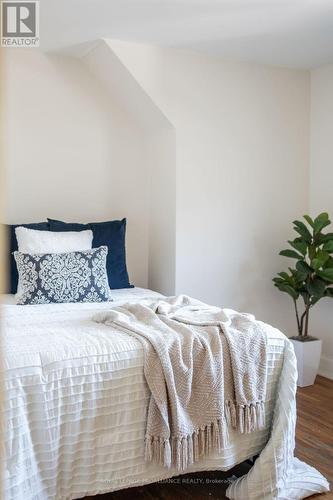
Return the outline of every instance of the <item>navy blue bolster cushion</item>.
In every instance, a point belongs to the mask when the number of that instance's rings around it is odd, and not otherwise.
[[[126,229],[126,219],[103,222],[83,224],[77,223],[68,223],[52,219],[48,219],[50,230],[58,232],[67,231],[79,231],[91,229],[93,233],[93,248],[97,248],[101,246],[108,246],[107,265],[106,263],[109,285],[111,289],[129,288],[133,288],[129,281],[126,263],[125,241]]]
[[[16,262],[13,253],[18,250],[18,246],[15,232],[15,228],[23,226],[24,227],[30,229],[45,231],[49,230],[49,222],[42,222],[40,223],[19,224],[15,225],[6,225],[8,244],[9,253],[8,258],[8,268],[9,272],[8,289],[8,293],[14,294],[17,292],[18,278],[18,274]]]

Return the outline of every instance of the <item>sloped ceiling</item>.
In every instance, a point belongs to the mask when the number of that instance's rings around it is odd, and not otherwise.
[[[95,43],[78,47],[73,47],[71,50],[72,55],[74,54],[82,60],[93,74],[118,101],[121,106],[132,116],[133,120],[145,129],[152,132],[158,129],[172,127],[171,124],[158,107],[147,94],[145,90],[128,70],[117,56],[112,47],[107,41],[101,40]]]

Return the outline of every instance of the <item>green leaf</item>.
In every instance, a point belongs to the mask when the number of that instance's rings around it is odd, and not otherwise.
[[[282,272],[278,273],[278,275],[279,276],[284,279],[284,280],[289,282],[291,279],[291,277],[285,272]]]
[[[333,268],[333,257],[331,256],[330,256],[325,265],[325,269],[328,268]]]
[[[304,281],[305,283],[308,274],[305,272],[289,268],[290,273],[291,271],[292,277],[292,282],[294,289],[300,292],[301,287],[304,286]]]
[[[312,236],[311,234],[304,223],[296,220],[297,221],[293,221],[293,223],[295,226],[294,228],[307,243],[311,243],[312,241]]]
[[[311,261],[311,264],[315,271],[318,271],[322,266],[322,262],[316,258]]]
[[[322,297],[323,299],[323,296],[319,297],[312,296],[310,301],[311,305],[312,306],[316,304]]]
[[[306,274],[307,275],[311,274],[313,271],[313,270],[305,261],[301,260],[299,260],[296,264],[296,269],[301,272]]]
[[[274,283],[275,282],[284,283],[286,283],[286,279],[281,277],[279,275],[273,278]],[[281,274],[280,272],[279,274]]]
[[[315,245],[317,246],[317,247],[321,245],[326,241],[325,239],[325,235],[322,233],[317,234],[314,238]]]
[[[311,261],[311,265],[316,271],[323,267],[329,258],[330,257],[328,253],[322,250],[319,250],[317,253],[315,258]]]
[[[309,258],[311,259],[315,258],[317,251],[317,247],[318,246],[320,246],[319,242],[318,245],[316,246],[315,244],[308,245],[308,250]]]
[[[295,274],[294,272],[294,276],[297,282],[300,283],[304,282],[306,280],[308,273],[297,270]]]
[[[309,215],[305,215],[303,216],[304,218],[312,228],[314,225],[314,223],[312,219]]]
[[[315,278],[314,280],[309,283],[307,287],[310,294],[318,298],[320,298],[324,296],[326,285],[325,281],[324,281],[319,278]]]
[[[323,266],[323,271],[332,270],[333,270],[333,258],[331,255],[325,264],[324,268]]]
[[[326,233],[325,235],[321,235],[322,237],[322,242],[325,242],[333,240],[333,233]]]
[[[329,282],[332,282],[333,284],[333,268],[328,268],[321,271],[317,271],[317,273],[320,277]]]
[[[297,300],[299,296],[299,295],[296,290],[293,289],[290,285],[284,284],[276,284],[277,288],[281,291],[286,293],[291,296],[294,300]]]
[[[300,238],[296,238],[296,239],[292,241],[288,241],[288,242],[293,248],[299,252],[304,256],[306,255],[307,251],[307,243],[303,240]]]
[[[292,250],[288,249],[280,251],[279,255],[292,258],[298,259],[302,259],[303,257],[303,256],[299,254]]]
[[[313,226],[314,230],[314,234],[318,234],[323,228],[329,225],[330,225],[331,221],[329,219],[328,213],[324,212],[323,212],[314,220],[314,224]]]
[[[326,244],[325,242],[322,248],[323,250],[329,253],[333,253],[333,239],[331,240],[326,241]]]

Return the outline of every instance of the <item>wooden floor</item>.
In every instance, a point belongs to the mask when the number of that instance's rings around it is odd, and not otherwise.
[[[315,467],[327,478],[331,486],[331,491],[333,488],[333,381],[322,377],[317,376],[315,385],[297,390],[297,411],[296,446],[296,456],[302,460]],[[333,498],[333,493],[331,492],[324,495],[317,495],[310,498],[312,499],[319,498],[327,500]]]
[[[297,400],[298,416],[296,438],[296,456],[314,466],[327,477],[333,488],[333,381],[318,376],[315,385],[297,390]],[[171,480],[167,482],[149,485],[143,487],[133,488],[105,495],[100,495],[96,497],[88,497],[92,500],[179,500],[222,500],[226,499],[225,492],[229,482],[229,478],[234,474],[238,476],[246,473],[249,468],[248,464],[243,464],[226,473],[216,472],[185,475]],[[311,500],[316,498],[326,500],[333,499],[333,493],[311,496]]]

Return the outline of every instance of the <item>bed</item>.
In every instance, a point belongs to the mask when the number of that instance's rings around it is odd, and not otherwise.
[[[95,314],[110,307],[110,303],[94,304],[60,304],[25,306],[15,306],[13,296],[3,296],[2,304],[3,345],[5,352],[4,366],[6,399],[4,411],[6,420],[5,500],[73,499],[153,482],[177,475],[177,471],[153,464],[146,464],[144,458],[144,438],[149,392],[143,373],[143,353],[141,345],[137,340],[123,332],[112,335],[112,329],[91,320]],[[294,403],[289,393],[296,381],[283,379],[291,372],[284,369],[287,338],[272,326],[268,331],[268,387],[265,407],[267,427],[263,430],[248,434],[231,433],[230,445],[219,455],[213,455],[198,462],[186,471],[226,470],[243,461],[260,453],[272,438],[272,421],[279,432],[279,424],[288,435],[288,426],[293,425],[294,414],[287,415]],[[161,294],[140,288],[113,290],[113,305],[150,298],[160,298]],[[323,477],[319,486],[318,473],[307,465],[309,482],[318,483],[316,491],[328,489]],[[241,498],[242,486],[232,486],[228,495],[232,498]],[[275,470],[283,458],[276,456]],[[258,490],[252,498],[263,498]],[[299,498],[290,489],[290,498]],[[284,423],[283,418],[291,418],[291,423]],[[304,468],[299,464],[300,473],[304,474]],[[297,465],[293,470],[297,481]]]

